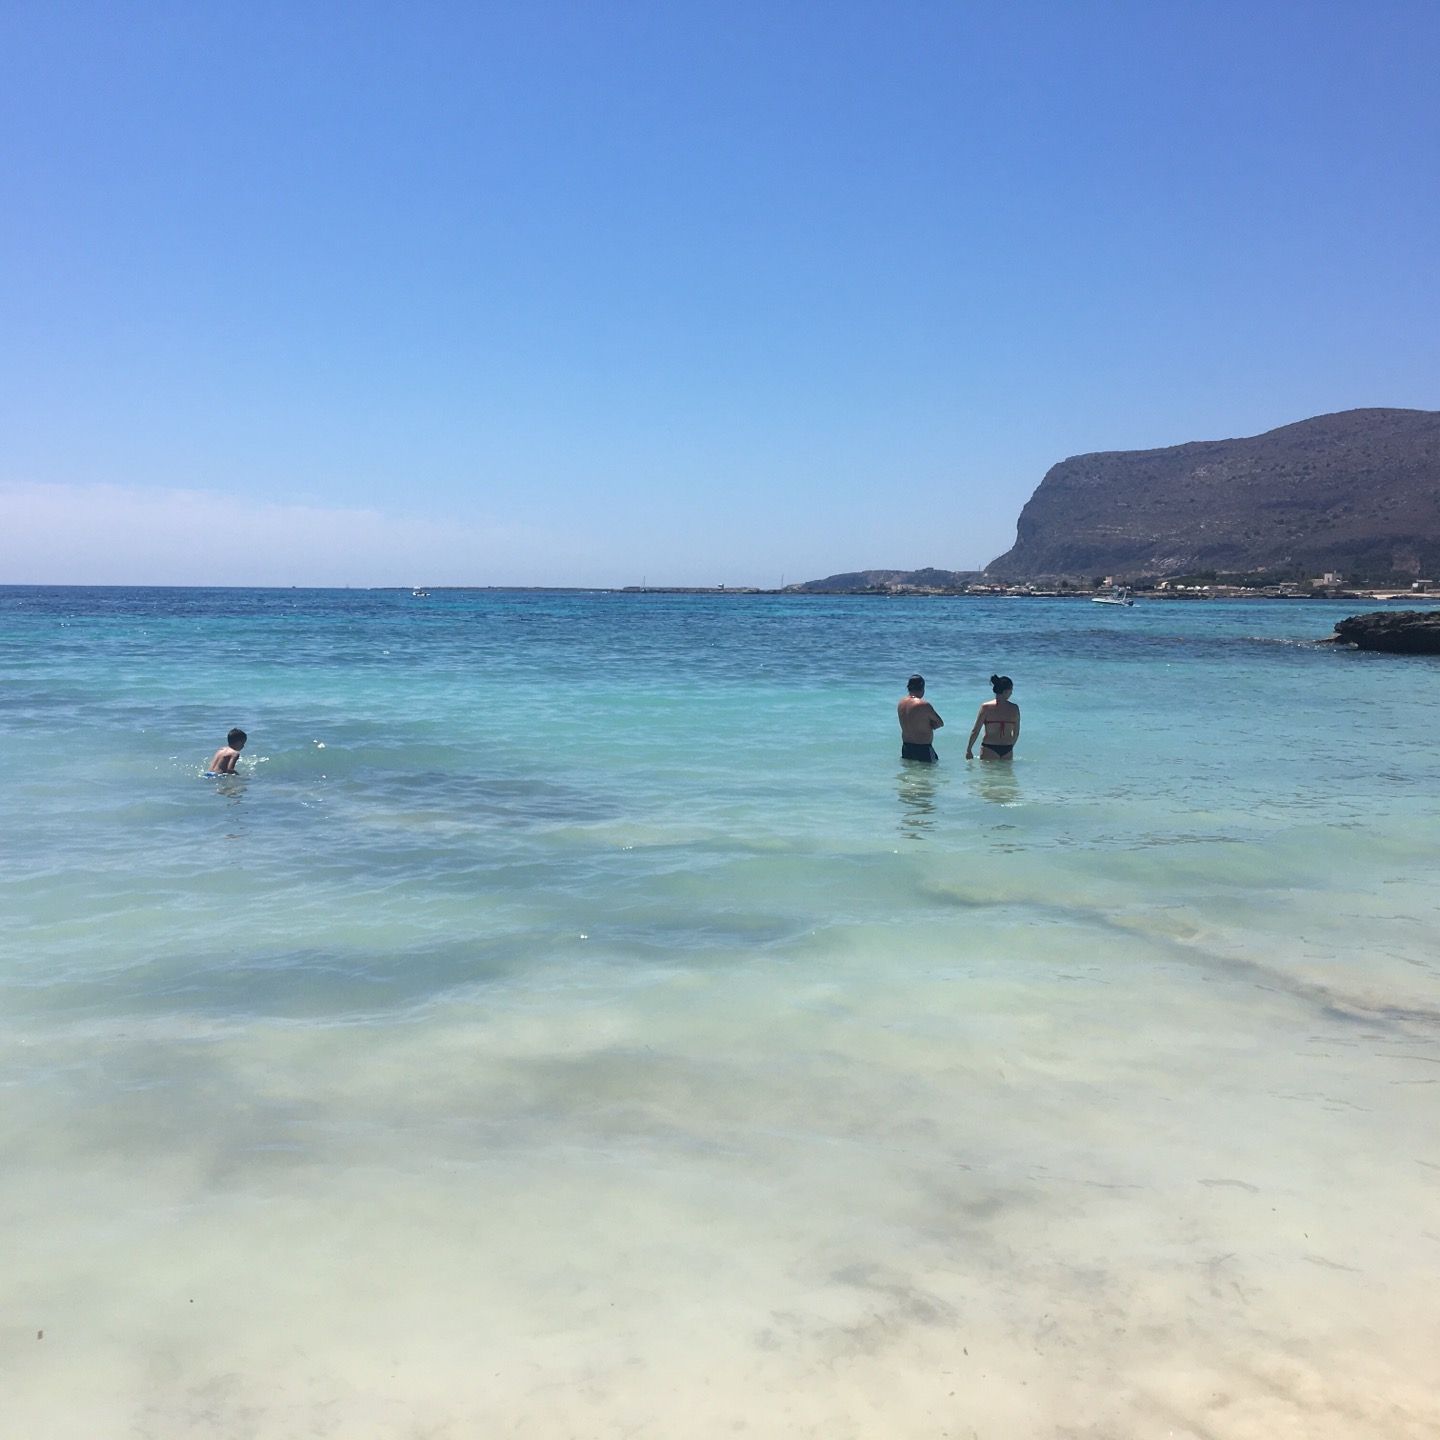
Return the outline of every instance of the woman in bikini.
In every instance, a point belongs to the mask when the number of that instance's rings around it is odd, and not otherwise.
[[[980,759],[1009,761],[1020,730],[1020,711],[1010,698],[1014,684],[1008,676],[993,675],[989,678],[996,698],[981,705],[967,743],[965,759],[973,759],[974,742],[983,728],[985,733],[981,746]]]

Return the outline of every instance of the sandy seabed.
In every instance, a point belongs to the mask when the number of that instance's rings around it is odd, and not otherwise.
[[[734,968],[548,989],[546,976],[383,1027],[69,1022],[45,1038],[51,1080],[7,1107],[3,1197],[9,1238],[0,1434],[41,1437],[572,1437],[1184,1437],[1188,1440],[1314,1440],[1440,1436],[1440,1168],[1435,1014],[1188,952],[1185,943],[1113,934],[1102,971],[1085,936],[1051,936],[1046,967],[953,970],[942,948],[912,936],[905,962],[878,962],[873,938],[826,942],[827,964]]]

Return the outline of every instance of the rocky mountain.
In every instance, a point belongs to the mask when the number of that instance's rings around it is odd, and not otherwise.
[[[915,570],[871,570],[848,572],[789,586],[786,590],[796,593],[888,593],[910,590],[957,590],[980,578],[979,571],[953,571],[930,568]]]
[[[1051,468],[1020,514],[1015,545],[986,568],[985,577],[996,580],[1109,574],[1131,578],[1213,571],[1288,576],[1340,572],[1349,581],[1440,576],[1440,411],[1358,409],[1309,419],[1249,438],[1196,442],[1156,450],[1097,453],[1067,459]]]

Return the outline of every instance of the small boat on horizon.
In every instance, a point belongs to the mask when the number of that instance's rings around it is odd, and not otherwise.
[[[1109,605],[1126,606],[1133,606],[1135,602],[1128,586],[1114,587],[1109,594],[1092,596],[1092,603]]]

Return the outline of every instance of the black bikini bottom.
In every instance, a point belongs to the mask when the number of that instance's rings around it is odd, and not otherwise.
[[[989,751],[998,758],[1004,758],[1009,756],[1014,748],[1013,744],[994,744],[987,742],[982,742],[982,751]]]

